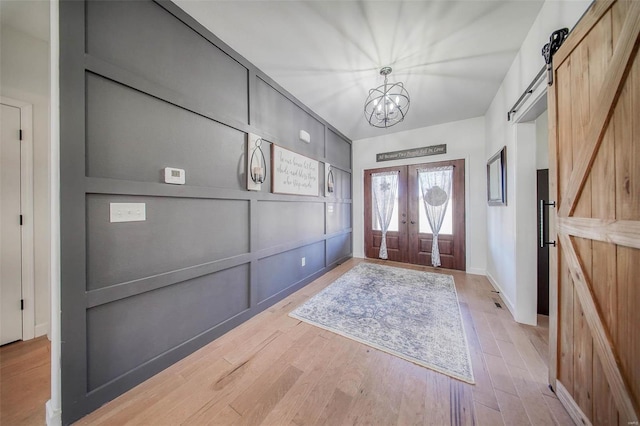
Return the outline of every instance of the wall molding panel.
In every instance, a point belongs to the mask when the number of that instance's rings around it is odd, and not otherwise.
[[[60,1],[60,104],[62,423],[69,424],[203,346],[352,257],[352,142],[170,1],[159,0],[119,1]],[[319,197],[270,194],[271,164],[267,157],[267,181],[260,191],[246,191],[246,164],[248,132],[266,139],[265,150],[272,142],[320,162]],[[110,203],[144,203],[145,220],[112,222]],[[164,184],[164,167],[185,169],[185,185]],[[336,191],[324,197],[324,163],[332,164]],[[297,138],[301,128],[311,134],[311,144],[303,143]]]

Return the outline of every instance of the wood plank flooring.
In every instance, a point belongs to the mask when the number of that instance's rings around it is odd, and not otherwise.
[[[50,343],[46,336],[28,341],[13,343],[0,347],[0,425],[4,426],[25,425],[45,425],[45,403],[50,397]]]
[[[156,425],[309,425],[313,424],[430,425],[572,425],[572,421],[556,397],[547,387],[548,324],[545,317],[539,317],[541,326],[533,327],[516,324],[506,309],[494,305],[501,300],[485,277],[455,271],[437,270],[454,276],[471,355],[477,385],[469,385],[340,336],[288,317],[288,313],[359,262],[373,262],[428,271],[432,268],[360,259],[352,259],[191,355],[77,422],[81,425],[151,424]]]

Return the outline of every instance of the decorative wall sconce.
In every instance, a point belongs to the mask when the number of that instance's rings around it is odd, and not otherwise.
[[[266,160],[263,152],[261,146],[264,140],[255,134],[249,134],[248,140],[247,159],[248,157],[247,168],[247,190],[261,190],[261,184],[265,182],[266,178]]]
[[[329,194],[334,192],[335,188],[335,180],[331,165],[327,163],[325,163],[325,171],[326,175],[325,179],[326,183],[326,194]]]

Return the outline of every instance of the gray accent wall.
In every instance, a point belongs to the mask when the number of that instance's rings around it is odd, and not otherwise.
[[[62,423],[69,424],[227,332],[352,256],[351,141],[169,1],[138,0],[134,1],[62,1],[60,5],[61,193]],[[269,149],[272,142],[320,162],[319,197],[271,194]],[[268,175],[261,191],[246,191],[247,133],[263,136]],[[145,203],[146,221],[110,222],[110,203]],[[186,185],[163,184],[164,167],[185,169]],[[324,196],[324,162],[332,165],[336,191]],[[312,135],[310,144],[298,140],[300,129]]]

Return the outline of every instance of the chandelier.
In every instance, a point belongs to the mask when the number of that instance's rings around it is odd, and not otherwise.
[[[380,70],[380,74],[384,76],[384,84],[369,91],[369,95],[364,104],[364,111],[365,117],[371,126],[381,128],[388,128],[404,120],[410,105],[410,100],[409,95],[402,83],[388,83],[388,76],[392,71],[392,67],[384,67]]]

